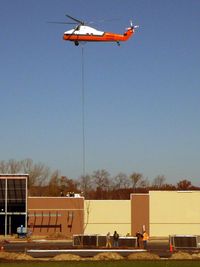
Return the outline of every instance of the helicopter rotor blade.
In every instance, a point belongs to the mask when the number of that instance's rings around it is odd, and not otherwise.
[[[77,22],[77,23],[81,23],[79,24],[84,25],[84,22],[73,17],[67,14],[64,16],[66,16],[71,19]]]
[[[46,23],[59,24],[69,24],[74,25],[78,23],[72,22],[63,22],[53,21],[49,21]]]
[[[68,37],[67,40],[70,39],[70,38],[78,28],[80,26],[78,25],[77,25],[72,32]]]
[[[70,22],[54,21],[49,21],[46,23],[59,24],[68,24],[75,25],[80,24],[78,25],[93,24],[97,24],[105,22],[109,22],[117,20],[120,20],[118,19],[103,19],[95,21],[89,21],[85,22],[75,18],[67,14],[65,14],[65,16],[73,20],[74,20],[74,22]]]
[[[119,20],[119,18],[114,18],[116,19],[101,19],[93,21],[86,21],[85,24],[101,24],[105,22],[106,23],[108,23]]]

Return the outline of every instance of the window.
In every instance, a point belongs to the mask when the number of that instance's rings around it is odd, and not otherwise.
[[[26,206],[26,180],[24,179],[9,179],[7,182],[7,212],[25,212]]]

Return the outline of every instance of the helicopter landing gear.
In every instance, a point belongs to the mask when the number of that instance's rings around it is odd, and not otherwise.
[[[78,43],[80,42],[76,41],[73,43],[77,46],[80,44]]]

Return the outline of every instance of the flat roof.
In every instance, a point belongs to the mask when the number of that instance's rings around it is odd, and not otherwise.
[[[0,177],[26,177],[24,176],[28,177],[30,175],[28,174],[19,173],[11,174],[6,173],[4,174],[5,173],[0,173]]]

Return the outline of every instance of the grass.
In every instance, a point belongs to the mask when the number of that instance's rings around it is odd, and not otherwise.
[[[104,267],[198,267],[200,266],[200,262],[198,261],[176,261],[165,260],[161,261],[102,261],[96,262],[98,261],[84,262],[67,262],[69,261],[61,262],[10,262],[0,262],[0,267],[53,267]]]

